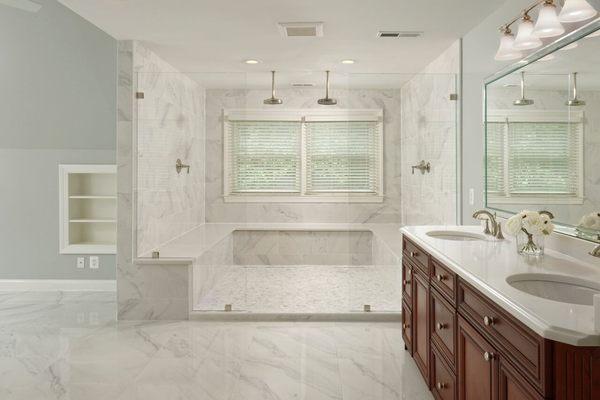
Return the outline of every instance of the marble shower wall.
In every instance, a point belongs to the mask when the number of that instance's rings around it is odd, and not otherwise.
[[[335,90],[333,94],[338,100],[337,108],[384,109],[384,189],[385,199],[383,203],[227,203],[223,202],[223,126],[222,115],[223,109],[236,108],[249,108],[253,109],[273,107],[263,105],[263,99],[270,96],[270,91],[262,90],[206,90],[206,223],[229,222],[311,222],[334,223],[338,222],[371,223],[400,223],[400,185],[401,157],[400,142],[400,90]],[[277,95],[285,100],[283,108],[322,108],[315,101],[323,95],[322,89],[289,89],[278,91]]]
[[[296,231],[235,230],[233,234],[233,260],[235,265],[372,265],[373,234],[369,231]]]
[[[136,41],[120,41],[119,46],[118,69],[119,73],[118,90],[117,170],[118,179],[117,282],[118,319],[187,319],[189,266],[147,265],[134,264],[134,258],[180,235],[204,222],[204,91],[195,83],[178,72]],[[175,161],[178,157],[192,166],[189,174],[175,175]],[[144,99],[135,99],[138,91],[144,92]]]
[[[457,41],[422,71],[402,87],[401,92],[402,112],[402,130],[401,134],[402,148],[402,183],[401,187],[402,223],[406,225],[447,224],[455,224],[457,220],[457,163],[458,101],[450,100],[450,95],[458,93],[457,77],[460,72],[460,42]],[[411,174],[411,166],[417,164],[422,160],[431,163],[431,172],[424,175],[418,170]]]
[[[544,206],[539,204],[520,204],[516,205],[504,204],[490,204],[496,208],[511,210],[515,212],[525,209],[536,209],[547,208],[555,214],[557,221],[573,225],[577,225],[583,215],[600,210],[600,114],[592,111],[600,110],[600,91],[578,89],[578,97],[586,101],[586,105],[582,107],[576,107],[575,111],[584,111],[584,142],[583,146],[584,170],[584,204],[570,205],[553,204]],[[543,90],[527,88],[527,97],[534,99],[534,104],[526,107],[513,106],[513,101],[520,96],[519,88],[490,87],[488,93],[489,109],[502,110],[517,110],[521,112],[525,110],[559,110],[566,112],[565,100],[570,94],[565,90]]]
[[[134,54],[134,70],[137,74],[137,91],[144,93],[144,100],[138,100],[137,157],[137,235],[138,255],[144,255],[155,249],[159,249],[160,245],[204,223],[204,199],[205,91],[199,84],[175,69],[143,46],[136,44]],[[178,174],[174,166],[178,158],[190,166],[189,174],[184,170]]]

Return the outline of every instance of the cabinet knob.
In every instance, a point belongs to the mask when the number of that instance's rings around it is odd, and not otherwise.
[[[485,352],[483,356],[484,360],[488,362],[494,359],[495,355],[493,354],[495,353]]]
[[[447,388],[447,384],[446,383],[438,382],[436,384],[437,389],[439,390]]]
[[[485,316],[484,315],[483,321],[485,326],[490,326],[494,325],[495,322],[493,317]]]
[[[440,282],[444,280],[446,280],[446,276],[444,275],[439,274],[435,276],[437,277],[436,278],[438,282]]]
[[[437,330],[442,330],[446,328],[447,326],[447,324],[441,323],[437,323],[436,326]]]
[[[415,257],[418,255],[418,252],[411,251],[410,254],[410,256],[414,258]]]
[[[405,286],[410,283],[410,280],[405,280],[407,279],[403,280],[403,285]]]
[[[403,330],[405,330],[410,327],[409,326],[407,323],[403,323],[402,326]]]

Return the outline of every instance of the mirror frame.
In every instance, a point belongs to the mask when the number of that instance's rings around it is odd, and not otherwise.
[[[487,86],[504,77],[511,74],[568,45],[575,42],[596,31],[600,30],[600,17],[577,28],[563,36],[533,52],[520,60],[503,68],[485,79],[483,87],[483,120],[484,142],[484,207],[495,212],[502,218],[509,218],[516,213],[494,207],[492,207],[488,204],[487,183],[487,164],[485,160],[487,156],[487,107],[488,97]],[[593,240],[581,237],[576,234],[576,227],[555,221],[555,232],[591,242],[599,242]]]

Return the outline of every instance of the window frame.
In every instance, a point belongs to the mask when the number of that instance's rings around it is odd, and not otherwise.
[[[225,203],[382,203],[384,199],[384,176],[383,172],[384,158],[384,142],[383,109],[341,109],[337,108],[328,110],[320,109],[281,109],[277,110],[255,109],[224,109],[222,117],[223,163],[223,197]],[[296,194],[292,192],[284,193],[269,192],[263,193],[231,193],[230,174],[231,170],[229,124],[231,120],[268,121],[292,121],[301,122],[300,155],[300,192]],[[375,193],[330,192],[307,193],[307,140],[306,120],[311,121],[370,121],[377,122],[378,144],[378,160],[376,173],[378,180],[378,186]]]
[[[549,205],[566,204],[584,204],[584,148],[585,115],[583,110],[489,110],[486,117],[486,149],[488,145],[487,123],[499,123],[520,122],[533,123],[537,122],[544,123],[554,122],[561,123],[572,123],[578,125],[577,133],[579,141],[577,151],[578,155],[577,176],[577,196],[573,196],[554,194],[520,195],[511,194],[509,188],[510,187],[508,165],[508,140],[504,140],[505,146],[504,150],[505,154],[503,168],[505,187],[505,196],[488,194],[487,149],[486,154],[486,195],[488,204],[545,204]],[[505,131],[505,136],[509,133]]]

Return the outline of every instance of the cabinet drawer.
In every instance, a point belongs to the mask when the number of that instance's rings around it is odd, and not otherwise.
[[[419,247],[409,240],[405,238],[403,240],[403,257],[405,257],[416,265],[429,275],[429,255]]]
[[[431,378],[432,386],[432,392],[435,398],[439,400],[454,400],[456,397],[456,378],[453,372],[446,364],[442,357],[435,348],[432,348],[431,356],[432,374]]]
[[[413,354],[412,347],[412,314],[410,310],[405,302],[403,302],[402,307],[402,336],[408,352],[412,355]]]
[[[544,395],[549,394],[550,390],[545,363],[549,358],[551,349],[549,342],[540,337],[528,328],[487,299],[459,278],[458,291],[459,312],[466,317],[481,331],[486,333],[494,342],[503,355],[511,361],[526,378]]]
[[[402,263],[402,290],[403,298],[411,308],[412,302],[412,292],[413,282],[412,284],[413,276],[413,268],[407,260]]]
[[[431,324],[431,339],[440,351],[446,358],[453,369],[455,365],[456,345],[456,313],[453,307],[434,289],[430,290]]]
[[[432,259],[431,265],[432,277],[432,283],[436,288],[450,300],[453,305],[456,305],[456,286],[457,276],[449,269],[440,263]]]

